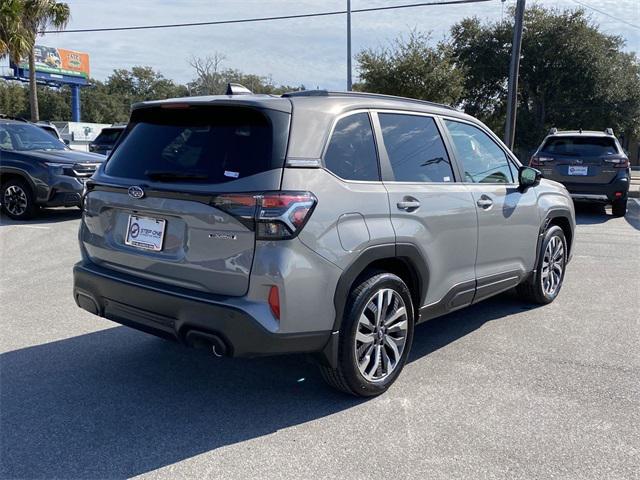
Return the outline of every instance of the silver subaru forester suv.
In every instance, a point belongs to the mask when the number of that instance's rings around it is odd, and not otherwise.
[[[370,396],[382,393],[397,379],[409,355],[415,325],[472,304],[514,287],[527,302],[550,303],[559,293],[572,249],[575,225],[573,203],[562,184],[542,179],[539,171],[522,165],[492,132],[479,121],[456,110],[432,103],[382,95],[312,91],[273,96],[247,94],[184,98],[135,104],[129,123],[112,155],[86,185],[79,236],[82,259],[74,268],[74,295],[76,303],[93,314],[191,346],[207,348],[218,356],[250,356],[310,352],[331,385],[353,395]]]

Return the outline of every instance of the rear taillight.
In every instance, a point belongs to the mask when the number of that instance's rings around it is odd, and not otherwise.
[[[256,238],[260,240],[277,240],[293,238],[297,235],[307,222],[317,202],[316,196],[309,192],[263,192],[265,193],[231,194],[222,194],[215,197],[211,204],[235,217],[248,228],[256,232]]]
[[[604,159],[604,163],[605,162],[609,164],[614,168],[628,168],[630,165],[629,160],[626,158],[613,158],[609,159]]]
[[[554,161],[554,158],[550,157],[538,156],[535,156],[535,155],[531,157],[529,165],[532,167],[539,167],[546,163]]]

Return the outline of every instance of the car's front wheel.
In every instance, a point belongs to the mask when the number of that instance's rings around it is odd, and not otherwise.
[[[536,271],[525,281],[516,288],[522,298],[533,303],[544,304],[550,303],[556,298],[559,293],[563,283],[568,256],[567,243],[563,230],[558,226],[553,225],[546,230],[542,245],[542,249],[536,267]]]
[[[399,276],[389,273],[375,272],[361,281],[352,289],[340,331],[337,368],[321,367],[323,376],[328,383],[335,388],[354,395],[368,397],[378,395],[386,391],[399,375],[407,360],[413,337],[414,319],[414,311],[409,289]]]
[[[35,204],[33,193],[28,184],[23,180],[19,178],[12,178],[3,183],[1,196],[2,210],[11,218],[17,220],[26,220],[32,217],[35,213],[37,208]]]

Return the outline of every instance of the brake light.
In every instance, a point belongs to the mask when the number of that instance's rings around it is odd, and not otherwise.
[[[165,109],[188,109],[192,106],[190,104],[182,103],[167,103],[169,104],[164,104],[160,105],[160,108]]]
[[[535,155],[531,157],[529,166],[534,167],[539,167],[543,164],[545,163],[554,161],[554,158],[550,157],[538,156],[536,156]]]
[[[271,286],[268,297],[268,302],[271,310],[275,318],[279,320],[280,318],[280,304],[278,286]]]
[[[628,168],[630,164],[628,159],[623,157],[624,158],[618,158],[604,159],[604,162],[611,164],[613,168]]]
[[[256,231],[256,240],[279,240],[292,238],[296,236],[307,222],[317,202],[316,196],[309,192],[265,192],[256,194],[252,193],[244,194],[222,194],[215,197],[212,201],[212,205],[232,215],[250,229]]]

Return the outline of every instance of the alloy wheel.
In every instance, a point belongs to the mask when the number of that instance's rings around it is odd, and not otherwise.
[[[3,203],[8,213],[15,216],[21,216],[27,211],[28,201],[26,193],[19,185],[10,185],[5,191],[3,197]]]
[[[544,253],[542,265],[542,287],[545,295],[550,296],[554,295],[559,289],[562,281],[564,268],[565,264],[564,245],[560,237],[554,235],[548,243]]]
[[[399,364],[406,345],[408,329],[408,317],[405,302],[399,293],[392,289],[380,289],[368,301],[361,314],[358,321],[354,345],[357,364],[359,371],[366,380],[373,382],[381,381],[388,377],[396,368]]]

